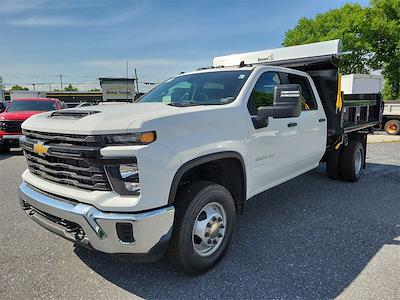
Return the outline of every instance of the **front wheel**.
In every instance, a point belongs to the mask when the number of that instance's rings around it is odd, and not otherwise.
[[[179,193],[175,202],[175,209],[176,209],[174,226],[171,240],[167,253],[168,258],[177,269],[189,274],[200,274],[212,268],[222,257],[227,248],[231,238],[236,220],[236,213],[234,201],[229,191],[221,185],[205,181],[201,181],[193,184]]]

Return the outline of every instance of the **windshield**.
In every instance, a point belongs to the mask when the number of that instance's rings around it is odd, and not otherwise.
[[[25,111],[48,111],[55,110],[56,106],[54,102],[46,101],[12,101],[7,110],[8,112]]]
[[[213,105],[226,104],[234,101],[247,79],[251,71],[247,70],[241,70],[239,71],[227,71],[200,73],[184,75],[169,79],[155,88],[140,99],[139,102],[159,102],[175,104],[206,105]]]

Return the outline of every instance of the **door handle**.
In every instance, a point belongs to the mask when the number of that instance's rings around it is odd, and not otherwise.
[[[293,122],[289,123],[286,125],[289,127],[296,127],[297,125],[297,123]]]
[[[319,121],[321,123],[326,121],[326,119],[324,118],[320,118]]]

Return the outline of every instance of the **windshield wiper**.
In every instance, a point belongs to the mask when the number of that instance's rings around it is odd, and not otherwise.
[[[184,102],[172,102],[167,105],[178,107],[184,107],[193,106],[197,106],[202,105],[198,103],[193,101],[188,101]]]

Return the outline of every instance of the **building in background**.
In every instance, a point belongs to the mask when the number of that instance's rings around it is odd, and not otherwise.
[[[133,102],[136,98],[137,93],[136,80],[132,78],[99,78],[103,96],[103,101],[118,102]]]
[[[10,93],[10,100],[13,100],[19,98],[39,98],[46,97],[46,92],[34,91],[16,90],[11,90]]]
[[[5,102],[5,98],[4,91],[0,89],[0,102],[3,103]]]
[[[13,90],[9,91],[4,91],[4,98],[6,102],[16,98],[32,98],[43,97],[56,98],[64,102],[69,107],[74,107],[85,102],[96,104],[103,101],[114,102],[132,102],[144,94],[138,92],[137,80],[132,78],[99,78],[102,91],[83,92],[79,91],[18,91]]]

